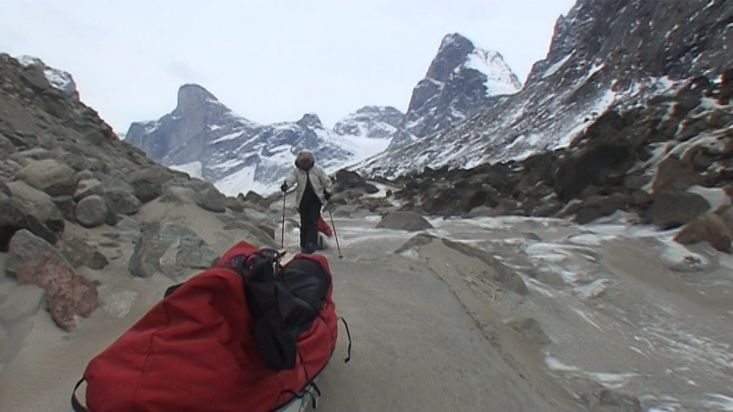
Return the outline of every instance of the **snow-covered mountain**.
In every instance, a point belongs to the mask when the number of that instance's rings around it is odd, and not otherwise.
[[[157,120],[133,123],[126,135],[126,141],[141,147],[150,157],[166,165],[212,182],[224,193],[233,194],[250,190],[266,193],[276,190],[283,177],[291,167],[297,152],[302,149],[313,150],[320,165],[330,171],[353,165],[382,152],[389,147],[397,147],[453,125],[478,112],[499,95],[514,93],[521,88],[521,84],[499,53],[476,48],[471,41],[458,34],[449,34],[443,39],[436,56],[430,65],[425,78],[414,88],[408,110],[405,114],[391,106],[365,106],[336,123],[333,130],[326,128],[315,114],[308,114],[298,121],[265,125],[257,124],[234,113],[200,85],[185,85],[179,90],[177,109]]]
[[[566,147],[606,110],[649,104],[657,96],[674,94],[681,84],[678,80],[720,71],[733,66],[733,54],[728,42],[733,33],[730,17],[733,13],[733,2],[700,0],[676,3],[676,7],[661,7],[655,2],[632,0],[612,2],[579,0],[567,15],[558,19],[547,58],[535,64],[524,87],[519,93],[491,99],[478,115],[454,127],[444,129],[407,146],[393,148],[357,167],[362,171],[373,175],[396,176],[428,166],[472,167],[483,163],[522,159],[540,151]],[[431,86],[424,81],[424,87],[438,88],[438,84]]]
[[[384,139],[390,139],[394,133],[398,130],[402,121],[404,114],[395,108],[390,106],[365,106],[336,123],[333,131],[340,135],[368,137]]]
[[[329,171],[360,161],[385,149],[389,142],[383,134],[392,130],[393,117],[402,116],[396,109],[375,107],[362,109],[339,124],[338,133],[326,128],[316,114],[307,114],[297,121],[262,125],[239,116],[217,100],[215,96],[199,85],[188,84],[179,88],[177,108],[158,120],[132,123],[126,135],[126,141],[143,149],[147,155],[163,164],[214,183],[223,193],[234,195],[252,190],[261,193],[268,193],[277,189],[284,176],[293,166],[294,159],[299,151],[305,149],[313,151],[319,165]],[[371,137],[372,132],[377,133],[376,138]]]
[[[57,89],[60,90],[70,97],[78,97],[78,93],[75,82],[71,74],[62,70],[48,66],[39,58],[27,55],[23,55],[16,58],[24,66],[36,65],[42,68],[44,75],[52,86]]]
[[[425,78],[420,81],[413,90],[407,112],[401,123],[401,128],[408,133],[394,140],[392,146],[396,147],[409,142],[406,138],[412,141],[450,127],[479,112],[492,100],[493,96],[517,93],[523,86],[498,52],[479,49],[468,38],[456,33],[445,35],[436,56],[430,65]]]

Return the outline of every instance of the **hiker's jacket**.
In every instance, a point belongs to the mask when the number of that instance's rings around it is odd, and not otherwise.
[[[296,205],[300,205],[300,203],[307,185],[306,179],[310,179],[311,184],[315,193],[318,197],[321,204],[325,204],[324,190],[329,193],[332,193],[332,184],[330,179],[322,169],[316,165],[313,165],[308,171],[304,170],[300,168],[296,168],[291,171],[286,178],[285,181],[288,187],[292,187],[293,184],[297,182],[296,197]]]

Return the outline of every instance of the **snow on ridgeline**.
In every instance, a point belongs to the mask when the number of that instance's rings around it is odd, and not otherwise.
[[[48,66],[39,58],[32,56],[22,55],[17,57],[17,60],[24,66],[38,65],[42,68],[45,76],[51,85],[52,86],[70,96],[75,96],[78,94],[75,82],[71,74],[65,71]]]
[[[485,84],[488,96],[504,95],[517,93],[521,89],[522,85],[518,78],[504,60],[502,55],[496,51],[477,49],[469,54],[469,55],[464,67],[476,70],[485,75],[486,79]]]

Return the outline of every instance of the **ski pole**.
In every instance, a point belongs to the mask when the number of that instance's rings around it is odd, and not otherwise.
[[[333,229],[339,255],[339,259],[342,259],[343,257],[341,253],[338,237],[336,229],[331,210],[329,208],[329,213],[332,226]]]
[[[284,249],[284,235],[285,215],[285,207],[286,193],[284,193],[283,196],[283,204],[282,223],[281,242],[281,249]]]

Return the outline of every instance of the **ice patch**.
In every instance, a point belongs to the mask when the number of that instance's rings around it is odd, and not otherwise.
[[[731,197],[726,194],[724,189],[720,188],[709,188],[696,185],[688,188],[688,192],[697,194],[703,197],[711,206],[711,210],[715,210],[722,206],[726,206],[731,204]]]
[[[599,296],[607,290],[611,284],[611,280],[603,278],[601,279],[597,279],[589,283],[574,289],[583,299],[589,299],[594,298]]]
[[[707,393],[708,400],[703,402],[708,406],[716,410],[725,411],[733,411],[733,397],[728,396],[720,394]]]
[[[618,389],[627,385],[638,374],[632,373],[588,372],[574,366],[565,364],[556,358],[550,355],[545,355],[545,363],[549,370],[584,376],[604,385],[606,387],[613,389]]]
[[[704,270],[710,263],[707,258],[699,254],[692,252],[683,245],[671,240],[662,240],[666,247],[660,254],[660,258],[665,265],[669,268],[676,271],[692,271],[692,272]]]

